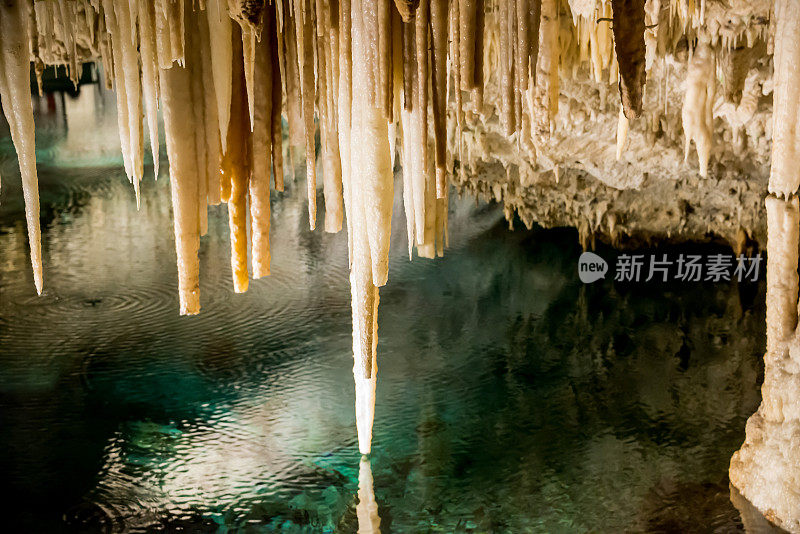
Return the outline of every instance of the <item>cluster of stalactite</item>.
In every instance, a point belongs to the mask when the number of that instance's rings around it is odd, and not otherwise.
[[[369,453],[374,407],[379,287],[387,283],[396,154],[400,157],[409,256],[441,257],[447,240],[448,175],[461,169],[465,110],[484,115],[497,113],[504,132],[532,152],[549,140],[559,108],[559,79],[587,67],[595,81],[618,84],[621,106],[617,131],[620,152],[631,122],[642,114],[646,76],[653,63],[682,44],[692,49],[683,118],[687,144],[694,140],[704,175],[711,148],[710,106],[713,100],[717,50],[738,50],[766,40],[769,22],[746,16],[730,27],[710,27],[705,0],[314,0],[0,0],[0,95],[20,161],[36,290],[43,290],[33,126],[29,80],[31,60],[40,86],[44,64],[64,65],[76,83],[81,61],[92,59],[101,65],[107,87],[115,89],[123,164],[138,199],[144,173],[146,131],[158,177],[159,111],[163,117],[171,187],[181,315],[200,312],[198,247],[207,229],[208,205],[228,204],[233,291],[246,292],[249,280],[270,274],[270,190],[283,191],[285,176],[294,177],[295,159],[304,152],[310,228],[317,221],[317,170],[316,135],[319,130],[325,231],[338,232],[345,225],[348,233],[359,444],[362,452]],[[740,100],[750,55],[730,53],[730,99]],[[496,101],[484,102],[489,84],[499,93]]]

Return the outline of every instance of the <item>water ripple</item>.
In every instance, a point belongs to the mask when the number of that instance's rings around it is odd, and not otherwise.
[[[232,293],[226,207],[209,209],[209,235],[201,238],[201,315],[179,318],[169,181],[144,179],[140,211],[120,166],[107,158],[118,144],[112,96],[88,92],[76,100],[54,101],[68,111],[66,131],[59,113],[40,118],[41,195],[46,289],[42,298],[33,294],[15,157],[0,129],[0,171],[4,178],[0,220],[0,465],[11,495],[3,504],[14,512],[8,531],[30,532],[67,530],[101,532],[281,530],[294,531],[356,531],[359,457],[356,447],[346,235],[308,232],[303,182],[289,183],[287,193],[273,196],[272,275],[251,283],[247,294]],[[395,220],[389,285],[381,289],[377,402],[372,461],[375,494],[385,529],[396,531],[539,531],[734,530],[741,526],[725,491],[728,459],[742,441],[745,420],[757,406],[763,344],[763,284],[754,303],[744,306],[734,285],[628,291],[609,282],[586,288],[576,282],[577,236],[561,230],[507,233],[500,209],[452,199],[451,248],[444,259],[407,261],[402,220]],[[81,124],[93,132],[82,142]],[[403,213],[398,193],[395,214]]]

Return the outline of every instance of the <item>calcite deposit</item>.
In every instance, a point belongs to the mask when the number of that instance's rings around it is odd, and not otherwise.
[[[717,241],[730,244],[737,253],[769,249],[768,340],[764,404],[748,425],[747,442],[731,463],[731,480],[742,495],[784,528],[800,533],[800,476],[798,442],[797,269],[797,190],[800,183],[800,5],[796,0],[531,0],[140,0],[0,0],[0,97],[18,155],[25,197],[31,260],[37,293],[43,286],[33,126],[28,72],[31,66],[40,86],[44,64],[64,65],[76,84],[81,63],[92,60],[116,94],[121,153],[137,201],[145,181],[145,152],[149,149],[158,176],[158,116],[163,116],[170,173],[181,315],[200,312],[198,246],[206,230],[209,205],[227,204],[231,247],[231,279],[234,292],[247,291],[249,280],[270,274],[270,196],[304,162],[310,228],[324,208],[324,231],[347,229],[352,299],[354,373],[359,451],[370,453],[377,379],[379,288],[389,282],[388,255],[395,167],[400,167],[410,256],[441,257],[448,239],[448,187],[503,203],[509,222],[517,215],[525,225],[574,226],[585,249],[602,240],[621,247],[657,241]],[[317,206],[317,184],[322,184],[325,206]]]

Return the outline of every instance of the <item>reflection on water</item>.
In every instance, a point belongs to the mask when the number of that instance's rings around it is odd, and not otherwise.
[[[374,483],[369,458],[362,458],[359,465],[358,488],[358,503],[357,507],[358,529],[358,534],[371,534],[380,532],[380,519],[378,507],[374,493]]]
[[[741,514],[741,518],[744,528],[748,534],[786,534],[786,531],[776,526],[765,518],[765,517],[755,506],[742,496],[735,486],[731,485],[730,488],[731,496],[731,500]]]
[[[362,463],[356,448],[346,236],[308,232],[301,185],[275,197],[273,208],[273,274],[242,295],[232,294],[225,208],[211,211],[208,236],[201,241],[202,314],[179,318],[167,177],[143,183],[140,213],[119,162],[109,159],[117,141],[113,105],[92,88],[67,105],[67,121],[39,114],[42,158],[41,177],[46,292],[36,299],[29,270],[17,174],[8,138],[0,138],[0,175],[4,176],[0,214],[0,451],[0,468],[7,489],[5,521],[23,531],[177,528],[206,531],[234,528],[344,531],[418,531],[728,531],[742,528],[740,515],[729,499],[727,461],[743,439],[745,419],[757,408],[764,337],[763,286],[681,284],[620,286],[609,280],[584,287],[577,279],[578,240],[572,231],[507,232],[499,210],[466,200],[452,201],[451,248],[444,260],[407,262],[403,221],[395,220],[390,283],[380,294],[380,375],[373,455]],[[84,144],[76,125],[104,125]]]

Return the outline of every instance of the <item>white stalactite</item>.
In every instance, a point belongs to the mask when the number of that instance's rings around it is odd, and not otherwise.
[[[270,179],[272,144],[272,75],[271,53],[266,37],[258,43],[253,36],[253,69],[251,86],[258,86],[261,90],[253,92],[254,101],[251,107],[253,121],[251,125],[253,150],[252,157],[252,170],[249,186],[249,201],[251,228],[253,278],[259,278],[269,275],[271,261],[269,235],[270,227]]]
[[[155,11],[153,0],[140,0],[133,3],[134,7],[138,4],[139,35],[141,45],[140,49],[142,68],[142,79],[146,104],[147,120],[151,151],[154,168],[154,177],[158,179],[159,169],[159,145],[158,122],[158,62],[155,29]]]
[[[685,140],[684,159],[688,160],[691,142],[694,141],[698,157],[700,175],[705,178],[708,172],[708,166],[713,144],[713,110],[716,80],[715,73],[715,59],[714,52],[706,40],[700,39],[690,61],[687,73],[686,84],[686,94],[682,110],[682,118]]]
[[[199,313],[199,261],[198,256],[199,238],[198,183],[196,151],[194,132],[187,129],[186,121],[187,117],[192,117],[191,78],[189,70],[176,64],[172,68],[161,71],[161,95],[168,155],[177,259],[180,305],[180,315],[190,315]]]
[[[416,243],[416,220],[414,198],[415,200],[413,183],[414,171],[414,152],[410,147],[414,146],[413,133],[413,126],[417,120],[413,116],[413,112],[403,109],[401,113],[402,147],[402,163],[403,197],[404,211],[405,213],[409,261],[413,256],[413,249]]]
[[[339,29],[339,79],[337,100],[338,114],[338,130],[344,204],[348,237],[348,253],[349,263],[352,267],[353,255],[353,210],[351,196],[351,151],[350,146],[351,124],[352,86],[351,24],[350,0],[340,0]]]
[[[774,70],[773,117],[773,144],[771,173],[768,189],[771,193],[787,197],[797,192],[800,182],[800,3],[795,0],[775,0],[775,23],[776,27],[775,40]]]
[[[105,18],[105,24],[109,37],[112,56],[111,66],[117,103],[118,128],[121,144],[121,149],[125,171],[130,182],[134,173],[130,148],[131,144],[130,140],[129,111],[127,100],[127,87],[124,77],[122,45],[117,44],[119,37],[117,16],[114,7],[113,0],[103,0],[103,10]]]
[[[347,216],[352,219],[353,243],[353,258],[350,275],[353,313],[354,374],[356,382],[356,413],[360,452],[367,455],[370,451],[374,411],[377,365],[377,314],[379,298],[377,286],[385,284],[388,271],[388,254],[393,194],[393,179],[390,163],[387,122],[377,100],[370,97],[374,78],[373,65],[367,61],[369,49],[376,44],[370,40],[361,15],[362,0],[352,2],[352,87],[351,146],[360,148],[351,152],[350,179],[350,210]]]
[[[127,106],[127,124],[129,131],[127,137],[129,145],[126,149],[131,167],[131,173],[130,178],[134,186],[138,208],[140,201],[140,184],[143,174],[143,134],[142,119],[143,115],[142,98],[142,75],[140,70],[138,48],[134,42],[137,38],[131,31],[131,14],[129,10],[129,5],[125,2],[113,2],[115,14],[115,25],[112,31],[112,45],[114,49],[121,48],[120,76],[116,76],[119,84],[120,77],[125,86],[125,102]],[[115,72],[118,67],[115,61]]]

